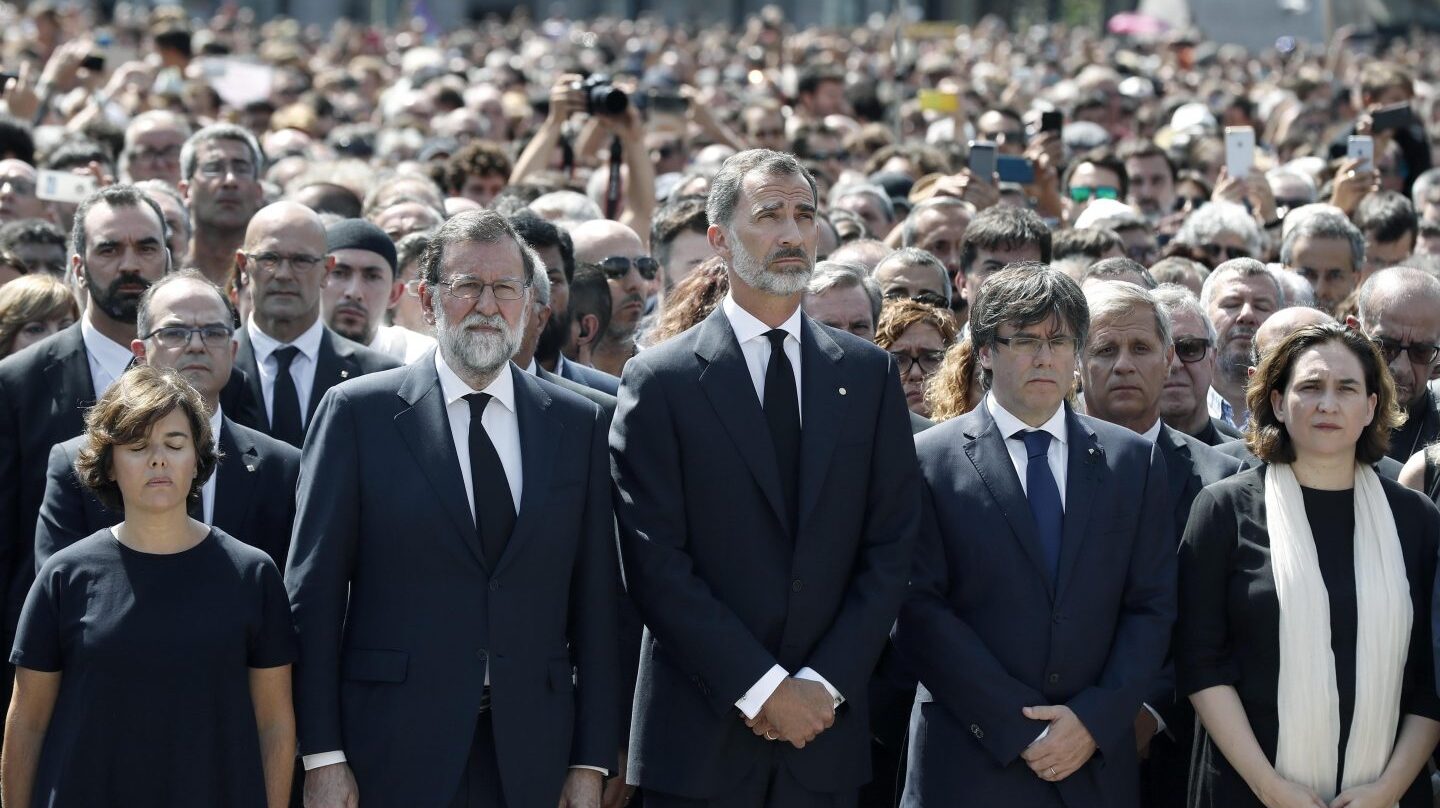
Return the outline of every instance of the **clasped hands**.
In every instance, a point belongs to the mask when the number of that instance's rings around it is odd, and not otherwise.
[[[1049,722],[1048,730],[1042,738],[1038,739],[1022,752],[1021,756],[1036,775],[1047,782],[1058,782],[1064,780],[1080,768],[1093,756],[1097,746],[1089,731],[1069,707],[1063,705],[1027,707],[1022,710],[1025,718]]]
[[[803,748],[825,730],[833,725],[835,716],[834,700],[822,683],[792,677],[785,679],[764,704],[754,719],[746,719],[745,723],[755,734],[768,740],[788,741],[797,749]]]

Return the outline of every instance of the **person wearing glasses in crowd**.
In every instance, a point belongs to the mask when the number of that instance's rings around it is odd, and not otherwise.
[[[198,131],[185,141],[180,157],[180,180],[177,186],[190,210],[191,226],[190,262],[212,282],[224,289],[235,266],[235,252],[241,248],[250,219],[262,205],[263,193],[260,183],[265,167],[263,153],[256,138],[247,130],[231,124],[214,124]]]
[[[219,405],[219,394],[231,376],[236,345],[229,306],[221,291],[195,270],[179,270],[163,277],[140,298],[137,313],[137,338],[130,344],[137,363],[175,370],[201,394],[220,454],[215,474],[203,485],[200,496],[190,502],[191,515],[200,522],[215,525],[228,535],[266,552],[280,569],[284,569],[294,514],[294,492],[300,464],[299,450],[225,417]],[[98,498],[87,494],[75,471],[75,460],[82,452],[86,436],[82,435],[58,444],[50,452],[46,484],[35,536],[35,567],[40,567],[57,552],[122,519],[124,514],[107,508]]]
[[[1188,245],[1203,255],[1211,268],[1216,269],[1224,262],[1242,258],[1260,258],[1262,251],[1262,234],[1258,224],[1242,205],[1233,202],[1218,201],[1208,203],[1187,218],[1173,240],[1178,244]]]
[[[1195,294],[1185,287],[1177,284],[1161,284],[1152,292],[1170,320],[1172,339],[1175,350],[1160,398],[1160,413],[1167,426],[1212,447],[1241,438],[1241,432],[1226,422],[1209,414],[1207,398],[1216,370],[1216,330]]]
[[[658,273],[658,263],[648,255],[643,242],[634,230],[619,222],[601,219],[585,222],[571,231],[576,264],[596,266],[603,271],[609,283],[612,305],[612,310],[608,328],[592,352],[592,361],[595,368],[618,378],[626,362],[635,354],[637,330]]]
[[[340,335],[403,363],[415,362],[435,347],[435,339],[399,326],[386,324],[385,320],[406,293],[405,285],[398,274],[398,259],[395,245],[380,228],[364,219],[355,218],[338,221],[327,227],[327,251],[335,259],[322,288],[322,307],[327,325]]]
[[[1429,382],[1440,347],[1440,281],[1425,271],[1404,266],[1378,271],[1363,283],[1357,296],[1358,312],[1345,321],[1375,343],[1388,367],[1405,422],[1390,434],[1388,456],[1403,463],[1440,437],[1440,397]]]
[[[283,581],[271,557],[188,514],[216,469],[217,452],[206,402],[175,369],[141,366],[125,372],[90,411],[74,471],[89,491],[124,518],[53,555],[40,570],[26,600],[10,659],[17,666],[0,771],[0,799],[13,806],[265,806],[281,808],[289,802],[296,744],[290,670],[298,649]]]
[[[325,392],[342,381],[400,365],[398,361],[346,339],[328,327],[321,318],[321,294],[325,279],[336,260],[327,253],[327,233],[317,213],[294,202],[279,202],[261,209],[250,219],[242,249],[233,254],[236,274],[244,276],[253,304],[252,314],[239,333],[236,366],[244,373],[229,382],[220,398],[226,412],[236,421],[297,447],[302,445],[308,424]]]
[[[1360,283],[1365,265],[1366,244],[1364,235],[1349,219],[1339,213],[1321,210],[1308,215],[1286,233],[1280,249],[1280,262],[1288,270],[1306,279],[1314,290],[1318,307],[1334,316],[1342,304]]]
[[[174,188],[181,179],[181,155],[184,144],[191,135],[191,129],[184,116],[168,110],[153,110],[136,115],[126,127],[119,162],[120,175],[124,181],[133,183],[151,179],[163,181]]]
[[[1388,438],[1403,416],[1377,345],[1355,330],[1330,322],[1295,328],[1262,356],[1249,390],[1251,417],[1245,441],[1263,465],[1206,488],[1197,496],[1179,554],[1179,611],[1174,668],[1181,693],[1188,694],[1208,737],[1187,804],[1235,806],[1430,806],[1433,800],[1426,765],[1440,738],[1440,704],[1435,691],[1431,623],[1431,601],[1440,517],[1431,501],[1376,473],[1370,465],[1385,457]]]
[[[944,266],[935,256],[924,250],[912,247],[901,249],[889,255],[876,266],[872,276],[879,285],[885,300],[908,300],[940,308],[950,308],[952,292],[949,274]]]
[[[971,306],[970,328],[987,393],[979,408],[930,428],[915,439],[926,499],[909,592],[894,630],[894,645],[921,683],[912,712],[909,766],[902,806],[954,806],[959,794],[967,804],[1133,808],[1140,804],[1135,718],[1160,677],[1175,613],[1175,544],[1165,460],[1158,447],[1128,429],[1074,413],[1064,402],[1074,380],[1079,347],[1087,342],[1090,312],[1079,286],[1057,268],[1025,262],[991,276]]]
[[[943,362],[947,350],[956,340],[960,327],[954,315],[946,308],[908,299],[892,299],[885,302],[876,330],[875,344],[890,352],[899,371],[908,407],[912,413],[928,418],[931,411],[925,395],[927,382]]]
[[[1119,200],[1127,199],[1128,187],[1125,165],[1110,150],[1096,149],[1076,158],[1065,172],[1062,182],[1065,192],[1064,204],[1065,221],[1074,223],[1091,201],[1096,199]]]

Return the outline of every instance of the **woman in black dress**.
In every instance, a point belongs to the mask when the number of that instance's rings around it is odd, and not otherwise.
[[[1427,498],[1377,476],[1369,466],[1384,455],[1389,432],[1399,419],[1393,385],[1375,348],[1359,334],[1330,323],[1297,329],[1264,357],[1246,393],[1252,416],[1246,445],[1267,464],[1204,489],[1195,502],[1180,551],[1180,603],[1176,653],[1177,676],[1210,737],[1192,774],[1191,805],[1296,807],[1430,806],[1430,786],[1423,769],[1440,736],[1440,701],[1436,695],[1430,635],[1430,596],[1435,569],[1440,513]]]
[[[217,460],[208,415],[200,396],[175,371],[139,366],[125,373],[87,414],[87,440],[75,464],[80,479],[110,506],[123,509],[124,521],[56,553],[40,570],[23,609],[11,658],[17,669],[0,766],[0,798],[7,807],[279,808],[287,805],[295,752],[294,721],[290,697],[290,666],[297,652],[288,603],[278,570],[265,554],[187,516],[187,501],[198,497]]]

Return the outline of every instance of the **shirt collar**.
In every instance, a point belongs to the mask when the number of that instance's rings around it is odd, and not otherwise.
[[[742,344],[762,336],[772,329],[738,304],[728,292],[722,303],[722,308],[730,323],[738,342]],[[792,338],[799,341],[801,334],[802,316],[801,309],[798,305],[796,309],[780,327]]]
[[[217,402],[217,407],[210,419],[210,425],[212,432],[212,437],[218,447],[220,439],[220,433],[222,426],[222,408]]]
[[[527,367],[522,369],[526,372],[532,375],[538,375],[538,362],[533,357]]]
[[[257,365],[264,362],[276,349],[289,345],[297,348],[309,361],[316,362],[324,330],[324,323],[320,318],[308,329],[290,343],[282,343],[261,330],[252,317],[247,323],[247,327]]]
[[[1004,408],[992,393],[987,393],[985,400],[988,409],[1003,437],[1008,439],[1018,432],[1035,430],[1030,426]],[[1062,404],[1051,417],[1037,429],[1048,433],[1063,446],[1067,443],[1068,432],[1065,406]]]
[[[117,380],[135,358],[128,345],[122,346],[102,334],[85,318],[81,318],[82,340],[87,353],[97,361],[102,369]],[[97,397],[105,391],[96,391]]]
[[[1162,420],[1158,418],[1154,425],[1142,434],[1145,439],[1153,444],[1158,441],[1161,430]]]
[[[514,382],[510,369],[512,365],[508,363],[491,383],[481,391],[474,390],[454,372],[445,360],[440,350],[435,352],[435,362],[446,407],[472,393],[479,392],[487,393],[512,412],[516,412]]]

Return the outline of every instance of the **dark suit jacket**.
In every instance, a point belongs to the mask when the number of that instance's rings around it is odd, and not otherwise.
[[[1210,417],[1206,428],[1193,437],[1205,444],[1213,447],[1228,442],[1241,439],[1243,435],[1240,431],[1220,418]]]
[[[19,613],[35,574],[34,541],[37,519],[45,489],[48,460],[52,446],[84,432],[84,413],[96,398],[79,323],[0,361],[0,588],[0,599],[4,604],[3,641],[8,648],[12,643]]]
[[[400,367],[401,363],[389,356],[362,346],[339,335],[325,326],[319,349],[311,395],[307,405],[306,425],[313,424],[318,405],[328,390],[343,381],[379,371]],[[226,415],[238,423],[269,435],[271,429],[264,402],[262,383],[248,330],[242,326],[236,333],[238,347],[234,366],[240,373],[234,373],[221,394],[221,406]]]
[[[631,595],[647,627],[642,649],[630,749],[630,780],[649,789],[696,799],[708,799],[775,755],[805,789],[820,793],[855,789],[870,776],[867,684],[903,595],[917,518],[918,491],[909,421],[895,363],[875,345],[803,318],[801,345],[802,422],[798,533],[792,534],[768,427],[741,350],[722,307],[705,321],[679,336],[639,354],[627,364],[610,441],[623,555]],[[802,750],[765,741],[746,728],[735,704],[777,663],[792,674],[810,666],[846,698],[832,727]]]
[[[1051,805],[1126,808],[1138,805],[1138,766],[1133,729],[1134,718],[1161,671],[1176,611],[1176,561],[1166,470],[1160,450],[1129,430],[1066,411],[1069,452],[1062,551],[1055,585],[1044,570],[1038,532],[1004,441],[986,405],[925,431],[916,441],[925,495],[920,545],[913,568],[911,590],[896,626],[895,645],[921,682],[912,716],[910,764],[904,806],[952,806],[960,793],[970,805]],[[1022,707],[1049,704],[1067,704],[1095,738],[1099,750],[1084,767],[1057,785],[1039,779],[1019,756],[1047,726],[1022,716]]]
[[[1264,464],[1252,453],[1248,449],[1243,441],[1233,441],[1213,447],[1216,451],[1241,461],[1245,470],[1259,467]],[[1377,474],[1384,478],[1397,481],[1400,473],[1403,469],[1403,464],[1389,457],[1382,457],[1373,467]]]
[[[606,425],[608,434],[608,426],[613,417],[617,404],[617,400],[615,396],[598,389],[556,374],[537,366],[536,376],[545,381],[570,391],[591,401],[601,408],[606,417]]]
[[[585,765],[614,770],[618,748],[615,608],[618,592],[603,414],[594,404],[512,367],[523,457],[523,494],[515,528],[495,569],[484,562],[431,354],[409,366],[356,379],[332,388],[318,408],[302,464],[295,529],[286,577],[301,645],[294,686],[301,754],[343,750],[356,776],[362,801],[373,808],[448,805],[467,765],[488,667],[497,758],[509,806],[555,805],[569,766]]]
[[[570,380],[600,391],[612,396],[617,396],[620,382],[619,378],[600,370],[586,366],[563,357],[563,354],[559,366],[559,375]]]
[[[300,450],[222,417],[219,445],[222,456],[218,464],[213,517],[213,524],[227,534],[268,553],[280,569],[284,569],[293,523],[295,490],[300,466]],[[35,567],[37,571],[52,554],[102,529],[119,523],[124,516],[103,506],[93,494],[83,489],[72,466],[85,437],[81,435],[55,445],[50,452],[45,492],[35,533]]]

